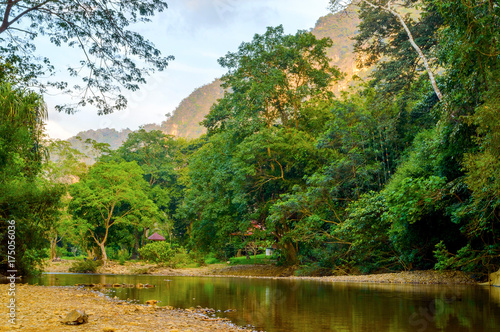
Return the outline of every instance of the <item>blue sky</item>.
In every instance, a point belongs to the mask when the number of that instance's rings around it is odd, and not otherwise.
[[[52,138],[66,139],[82,131],[90,129],[111,128],[119,129],[128,128],[135,130],[141,125],[149,123],[159,123],[166,119],[166,114],[172,113],[181,101],[197,88],[223,75],[225,71],[217,63],[218,58],[236,50],[243,41],[251,41],[255,33],[264,33],[267,27],[283,24],[286,33],[293,34],[298,30],[308,30],[313,28],[318,18],[327,14],[329,0],[167,0],[169,9],[155,17],[151,24],[139,26],[136,30],[155,43],[164,55],[172,55],[176,57],[164,72],[157,73],[148,78],[148,83],[135,93],[126,93],[130,106],[125,110],[110,115],[98,116],[95,110],[87,109],[72,115],[58,113],[54,109],[54,105],[64,102],[69,97],[62,95],[45,96],[49,111],[49,119],[46,127],[48,135]],[[64,65],[70,65],[74,57],[54,47],[48,47],[44,50],[60,64],[60,75],[64,75],[65,69]]]

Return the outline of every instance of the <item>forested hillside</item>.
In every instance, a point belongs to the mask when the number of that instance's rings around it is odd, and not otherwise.
[[[184,99],[180,103],[171,116],[168,116],[167,120],[162,122],[160,128],[162,131],[170,135],[188,138],[195,138],[200,136],[205,132],[205,128],[199,125],[200,123],[209,111],[211,106],[220,98],[223,96],[223,90],[220,85],[222,83],[217,79],[211,83],[203,86],[197,89]]]
[[[80,132],[75,136],[67,140],[72,144],[72,146],[78,149],[82,149],[84,146],[83,141],[84,143],[87,139],[91,139],[101,143],[105,143],[109,144],[111,149],[117,149],[127,138],[128,134],[133,131],[129,129],[125,129],[118,131],[114,129],[105,128],[95,130],[91,129],[86,131]],[[75,138],[79,137],[80,139]]]

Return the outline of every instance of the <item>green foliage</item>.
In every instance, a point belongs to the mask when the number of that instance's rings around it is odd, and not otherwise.
[[[72,185],[69,191],[72,197],[69,208],[73,216],[74,221],[90,234],[95,243],[100,247],[103,261],[107,260],[105,245],[108,239],[110,228],[115,225],[127,225],[146,226],[151,224],[157,214],[157,208],[147,195],[149,187],[143,178],[143,172],[136,162],[117,162],[111,161],[107,163],[100,162],[94,165],[84,177],[79,182]]]
[[[139,253],[142,259],[153,262],[161,264],[169,264],[174,256],[175,255],[175,251],[168,242],[164,241],[155,241],[145,245],[145,246],[139,249]]]
[[[209,253],[209,254],[205,256],[204,263],[207,265],[216,264],[220,263],[219,259],[213,253]]]
[[[47,156],[46,149],[42,146],[43,128],[43,122],[47,114],[41,97],[31,92],[17,88],[6,82],[0,82],[0,188],[0,235],[3,249],[0,255],[0,266],[4,272],[8,270],[8,256],[7,243],[14,240],[7,237],[8,226],[14,226],[7,221],[15,220],[15,270],[24,275],[35,273],[41,268],[44,257],[45,235],[59,215],[60,200],[63,190],[61,186],[49,183],[42,178],[42,162]]]
[[[173,257],[172,257],[170,261],[169,266],[173,268],[189,268],[198,267],[204,264],[203,258],[198,254],[194,252],[189,252],[184,247],[180,247],[175,249],[175,253]]]
[[[301,30],[295,35],[284,35],[282,25],[275,28],[269,27],[264,35],[255,35],[252,42],[241,44],[237,53],[229,53],[224,57],[219,59],[219,63],[230,71],[222,79],[224,88],[231,89],[212,109],[203,123],[210,133],[232,130],[239,135],[248,135],[262,127],[270,127],[278,123],[287,128],[292,127],[298,128],[302,108],[306,100],[315,101],[331,98],[331,94],[328,90],[328,85],[336,78],[340,77],[339,71],[335,68],[330,66],[325,50],[331,45],[331,40],[326,38],[318,40],[313,34]]]
[[[366,273],[376,270],[383,269],[398,269],[395,257],[395,250],[389,238],[388,230],[391,226],[390,222],[384,216],[388,209],[384,193],[367,192],[358,200],[350,204],[347,210],[348,215],[344,222],[337,228],[333,230],[333,236],[339,239],[342,246],[339,251],[343,255],[338,255],[337,260],[343,265],[346,260],[353,262],[359,268],[361,272]]]
[[[72,113],[77,108],[91,105],[97,107],[99,115],[126,108],[127,102],[120,89],[135,91],[146,82],[145,77],[154,70],[163,70],[173,57],[162,57],[160,51],[149,41],[139,34],[128,29],[133,24],[151,22],[151,16],[166,9],[168,4],[159,0],[98,2],[93,0],[56,2],[50,1],[40,2],[29,0],[2,2],[3,21],[0,30],[0,40],[4,46],[0,47],[0,55],[5,58],[5,62],[14,66],[19,81],[29,86],[38,86],[42,92],[55,88],[68,93],[78,93],[79,101],[74,105],[57,106],[58,110]],[[36,52],[36,39],[41,36],[56,46],[65,46],[83,50],[81,61],[68,69],[71,76],[82,76],[82,85],[70,85],[66,82],[45,82],[44,78],[57,71],[47,57],[40,57]],[[16,25],[21,23],[22,28]]]
[[[69,267],[69,272],[76,273],[96,273],[99,267],[102,263],[101,261],[85,260],[84,261],[80,261],[74,262],[70,268]]]
[[[448,269],[461,270],[471,272],[477,271],[478,265],[477,259],[478,261],[477,253],[473,250],[469,244],[459,250],[456,255],[451,254],[446,248],[445,244],[441,240],[436,246],[434,253],[437,260],[435,267],[435,269],[440,270],[450,270]]]
[[[250,254],[250,258],[246,258],[246,256],[238,257],[233,257],[229,258],[229,260],[231,265],[239,265],[260,264],[271,264],[271,261],[268,256],[265,255],[265,253],[263,254],[259,254],[255,256]]]

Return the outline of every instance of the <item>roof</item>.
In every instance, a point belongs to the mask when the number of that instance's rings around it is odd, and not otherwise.
[[[156,233],[153,233],[150,237],[149,235],[148,240],[159,241],[164,241],[165,239],[164,237],[155,232]]]
[[[250,226],[245,233],[239,232],[232,233],[229,235],[238,235],[249,236],[253,235],[254,231],[257,230],[265,230],[265,228],[262,224],[261,226],[257,221],[252,221]]]

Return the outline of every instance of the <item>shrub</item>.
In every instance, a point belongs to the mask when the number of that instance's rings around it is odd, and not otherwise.
[[[86,261],[80,261],[74,262],[70,268],[69,267],[69,272],[78,273],[96,273],[98,268],[102,262],[100,261],[84,260]]]
[[[151,261],[157,263],[165,263],[170,262],[174,255],[175,251],[170,244],[164,241],[157,241],[148,244],[138,250],[140,255],[144,260]]]
[[[128,250],[126,249],[121,249],[117,251],[117,259],[119,260],[119,264],[122,265],[124,265],[127,260],[130,259],[131,256]]]
[[[182,247],[181,247],[176,250],[175,254],[170,263],[170,267],[174,268],[187,267],[198,267],[199,265],[196,260],[192,254],[192,252],[188,253],[186,249]]]
[[[205,264],[207,265],[220,263],[220,262],[215,256],[215,254],[211,253],[207,255],[204,261]]]

